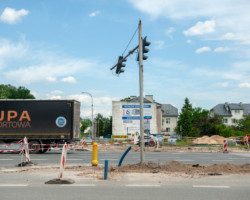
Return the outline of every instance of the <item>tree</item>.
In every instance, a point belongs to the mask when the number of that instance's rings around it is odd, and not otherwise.
[[[120,101],[125,102],[130,102],[131,100],[131,98],[130,97],[126,97],[126,98],[120,100]]]
[[[96,123],[96,132],[97,136],[104,136],[108,134],[112,133],[112,117],[107,118],[102,116],[100,113],[98,113],[95,119]]]
[[[183,107],[182,107],[178,122],[177,123],[177,128],[176,130],[179,134],[180,132],[180,127],[182,127],[182,135],[185,136],[191,136],[192,126],[192,105],[190,103],[188,98],[185,98]]]
[[[20,86],[17,88],[9,84],[7,85],[2,85],[4,84],[0,85],[0,99],[35,99],[35,98],[30,92],[30,90],[24,87]]]
[[[238,130],[246,133],[243,134],[249,133],[248,134],[250,133],[250,114],[243,119],[236,121],[237,125],[236,126],[236,130]]]
[[[90,119],[88,118],[84,119],[81,119],[81,128],[80,129],[81,133],[81,137],[84,137],[84,132],[88,127],[92,125],[92,123]]]

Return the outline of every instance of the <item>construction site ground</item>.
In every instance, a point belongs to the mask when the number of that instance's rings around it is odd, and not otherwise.
[[[179,162],[173,160],[173,161],[161,163],[148,162],[135,164],[123,164],[120,168],[116,165],[109,165],[108,172],[108,179],[114,181],[119,181],[126,174],[140,177],[143,174],[150,174],[154,176],[193,178],[198,178],[212,176],[239,175],[250,175],[250,163],[240,165],[227,163],[222,163],[210,165],[202,165],[198,163],[194,164],[186,164]],[[91,178],[97,180],[103,180],[104,174],[104,166],[100,164],[98,166],[84,165],[66,165],[64,174],[66,178],[78,179]],[[50,177],[53,177],[53,174],[59,173],[59,163],[58,166],[28,166],[16,168],[2,169],[0,172],[0,176],[4,174],[36,174],[41,177],[47,177],[50,173]],[[163,146],[158,148],[154,147],[145,147],[145,152],[187,152],[197,152],[201,153],[203,152],[222,153],[222,147],[199,147],[195,146],[187,147]],[[130,145],[118,145],[116,146],[98,146],[98,151],[115,151],[124,152]],[[250,154],[247,148],[229,148],[229,152],[236,152],[242,154]],[[131,151],[136,152],[140,152],[140,147],[136,145],[132,145]],[[92,146],[82,148],[78,150],[87,150],[92,151]]]

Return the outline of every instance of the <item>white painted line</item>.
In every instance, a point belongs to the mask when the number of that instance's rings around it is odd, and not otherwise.
[[[119,160],[117,159],[99,159],[102,160]]]
[[[230,188],[230,186],[218,186],[204,185],[193,185],[194,188]]]
[[[188,161],[193,161],[195,160],[190,160],[178,159],[173,160],[176,161],[185,161],[183,162]]]
[[[231,161],[233,160],[211,160],[214,161],[218,162],[219,161],[224,162],[227,161],[225,162]]]
[[[0,184],[0,187],[24,187],[28,186],[28,184]]]
[[[5,161],[12,160],[14,159],[0,159],[1,160]]]
[[[96,185],[94,184],[63,184],[60,186],[68,186],[81,187],[91,187]]]
[[[68,160],[74,161],[79,160],[84,160],[82,159],[65,159]]]
[[[32,161],[35,160],[33,161],[45,160],[49,160],[47,159],[32,159]]]
[[[132,185],[124,185],[127,187],[159,187],[162,185],[136,185],[130,184]]]

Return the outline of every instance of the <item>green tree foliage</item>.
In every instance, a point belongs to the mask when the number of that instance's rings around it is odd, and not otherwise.
[[[132,99],[130,97],[126,97],[126,98],[120,100],[120,101],[124,102],[128,102]]]
[[[104,136],[108,134],[111,134],[112,132],[112,117],[107,117],[109,118],[104,117],[100,114],[97,114],[97,115],[95,119],[96,124],[97,136]]]
[[[1,84],[0,87],[0,99],[35,99],[35,97],[29,92],[31,91],[26,88],[21,86],[17,88],[11,85],[10,84],[6,85]]]
[[[198,107],[193,108],[188,98],[185,98],[183,107],[182,107],[178,122],[177,123],[176,133],[180,133],[180,127],[182,127],[182,135],[188,137],[197,137],[205,135],[211,135],[216,132],[216,130],[214,126],[216,124],[220,124],[222,120],[217,117],[213,118],[209,117],[209,111]]]
[[[192,111],[193,109],[191,104],[190,103],[188,98],[185,98],[185,101],[183,107],[182,107],[178,122],[177,123],[177,128],[176,130],[179,134],[180,132],[180,126],[182,130],[182,135],[184,136],[188,136],[190,137],[192,133]]]
[[[81,137],[84,137],[84,132],[87,128],[91,126],[92,124],[91,120],[88,118],[84,119],[81,119],[81,125],[82,125],[80,129],[81,133]]]
[[[188,98],[185,98],[185,101],[181,111],[177,125],[176,132],[180,134],[180,127],[182,127],[182,135],[188,137],[198,137],[206,135],[208,136],[215,135],[219,135],[225,137],[229,137],[233,136],[235,137],[240,136],[244,136],[247,132],[249,135],[250,131],[250,113],[248,116],[241,120],[237,121],[237,125],[235,126],[229,127],[222,123],[222,117],[218,116],[210,117],[209,115],[209,111],[203,109],[199,107],[196,108],[192,108],[192,106]]]

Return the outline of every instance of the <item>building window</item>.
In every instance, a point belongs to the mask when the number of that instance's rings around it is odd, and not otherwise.
[[[233,124],[236,123],[236,119],[231,119],[231,123]]]
[[[170,118],[166,118],[166,124],[170,124]]]
[[[166,132],[170,132],[172,130],[170,128],[166,128]]]
[[[240,110],[235,110],[235,114],[240,114]]]
[[[223,119],[223,123],[226,124],[228,123],[228,119]]]

